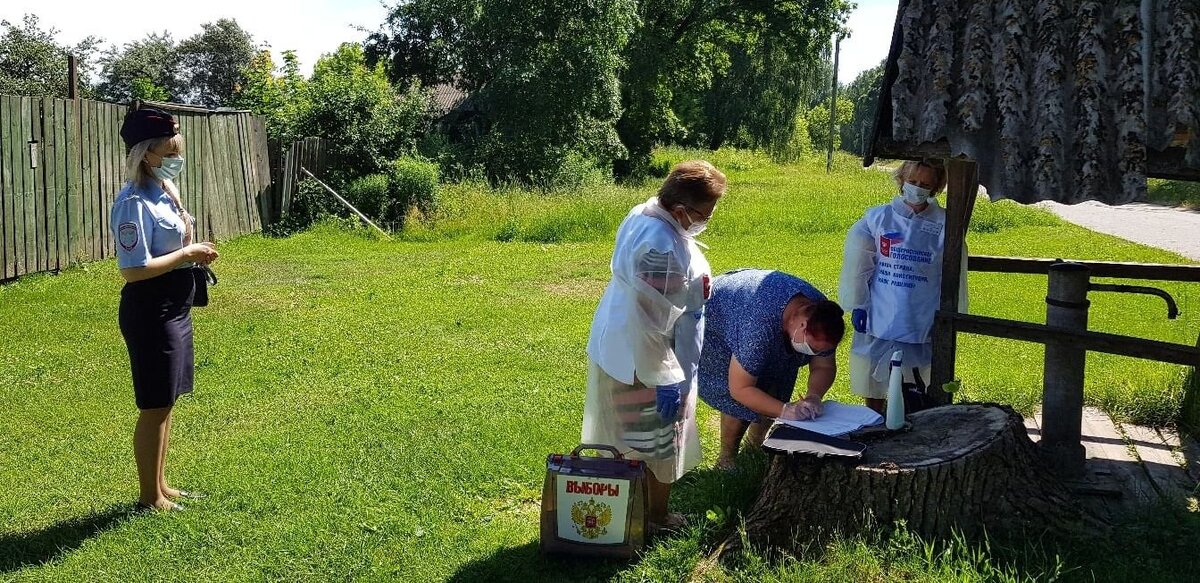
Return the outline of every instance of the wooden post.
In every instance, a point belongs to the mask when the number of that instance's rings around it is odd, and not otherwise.
[[[832,82],[832,94],[830,107],[829,134],[829,141],[827,149],[827,174],[832,172],[836,126],[836,119],[838,88],[838,74],[840,50],[840,42],[843,34],[839,31],[836,35],[835,40]]]
[[[73,100],[78,100],[78,61],[76,55],[68,55],[68,93],[67,98]]]
[[[978,191],[978,171],[976,163],[971,160],[950,158],[945,160],[947,179],[946,215],[939,311],[943,313],[936,316],[932,333],[933,351],[931,382],[927,391],[932,400],[941,404],[949,404],[952,396],[942,390],[943,385],[955,378],[956,334],[954,320],[944,315],[958,313],[962,263],[967,259],[963,254],[964,241]]]
[[[1081,443],[1081,432],[1086,349],[1073,342],[1046,342],[1045,351],[1041,446],[1054,467],[1064,476],[1078,476],[1084,473],[1085,449]],[[1051,267],[1049,274],[1046,325],[1082,331],[1087,331],[1088,309],[1089,269],[1083,265],[1065,262]]]

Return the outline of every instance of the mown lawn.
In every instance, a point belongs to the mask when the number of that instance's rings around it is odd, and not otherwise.
[[[660,542],[633,564],[543,559],[536,553],[544,455],[569,450],[578,440],[585,379],[584,349],[591,315],[607,280],[612,234],[628,207],[651,196],[654,187],[596,186],[581,192],[548,195],[451,186],[436,222],[414,225],[396,241],[327,224],[287,238],[244,237],[224,244],[211,307],[196,310],[197,392],[178,405],[167,476],[174,485],[210,493],[181,514],[128,516],[137,492],[129,441],[134,417],[128,363],[115,320],[120,281],[112,261],[89,265],[55,276],[34,276],[0,289],[0,579],[24,580],[604,580],[677,580],[695,576],[717,580],[1001,580],[1037,578],[1188,580],[1199,567],[1200,521],[1192,514],[1163,511],[1127,525],[1121,539],[1072,548],[927,545],[908,537],[843,540],[794,559],[752,557],[727,568],[701,563],[752,500],[764,459],[747,453],[752,471],[731,477],[711,470],[717,435],[713,411],[700,407],[706,463],[678,486],[673,504],[693,518],[692,530]],[[704,238],[716,272],[748,265],[784,269],[835,294],[844,232],[866,206],[884,202],[892,191],[887,174],[842,160],[831,177],[815,166],[779,167],[751,154],[722,152],[708,155],[731,175],[731,190]],[[1177,263],[1180,257],[1089,232],[1032,209],[980,201],[969,240],[971,253]],[[1087,400],[1120,417],[1146,423],[1170,423],[1180,410],[1185,372],[1181,367],[1092,354],[1088,362]],[[959,371],[968,399],[1001,401],[1030,412],[1041,398],[1041,348],[1021,343],[964,336]],[[1167,285],[1184,315],[1168,322],[1161,299],[1093,293],[1092,329],[1191,344],[1200,330],[1200,286]],[[1034,321],[1043,318],[1044,277],[971,274],[971,312]],[[846,378],[839,379],[832,396],[849,400]],[[705,518],[710,509],[733,510],[725,521]]]

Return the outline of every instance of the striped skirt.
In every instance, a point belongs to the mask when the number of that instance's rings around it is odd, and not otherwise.
[[[585,406],[582,443],[613,445],[628,458],[643,460],[659,482],[672,483],[700,462],[701,456],[695,413],[697,396],[694,379],[690,391],[684,395],[679,418],[674,421],[664,421],[656,411],[656,390],[637,382],[633,385],[624,384],[610,376],[594,362],[589,361],[588,390]]]

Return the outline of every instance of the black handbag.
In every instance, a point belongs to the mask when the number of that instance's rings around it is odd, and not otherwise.
[[[209,286],[215,286],[218,282],[216,275],[207,265],[196,265],[191,269],[195,282],[195,291],[192,305],[195,307],[204,307],[209,304],[208,289]]]

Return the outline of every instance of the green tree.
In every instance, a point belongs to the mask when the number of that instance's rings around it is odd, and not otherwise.
[[[399,0],[389,11],[384,23],[378,30],[370,34],[364,43],[365,55],[369,66],[383,63],[393,83],[401,84],[415,78],[427,86],[454,79],[461,70],[461,60],[455,46],[464,41],[466,20],[455,16],[467,14],[472,7],[459,0]]]
[[[631,169],[644,165],[653,146],[659,143],[705,141],[710,148],[730,141],[762,146],[786,144],[791,136],[796,112],[803,109],[814,90],[822,53],[826,51],[833,33],[839,29],[852,4],[843,0],[639,0],[640,23],[627,47],[622,79],[624,113],[618,125],[622,141],[629,149]]]
[[[143,39],[127,43],[121,48],[111,47],[99,58],[101,82],[96,86],[96,93],[102,99],[119,102],[126,102],[134,98],[149,99],[145,95],[147,90],[166,101],[170,101],[184,91],[180,76],[180,59],[175,42],[168,31],[160,33],[150,33]],[[157,90],[151,92],[151,86]]]
[[[462,54],[465,77],[478,92],[492,129],[483,144],[481,159],[490,176],[499,179],[513,178],[536,184],[550,185],[573,181],[589,167],[610,168],[613,160],[625,154],[614,126],[620,114],[618,71],[622,63],[620,53],[634,23],[634,0],[597,0],[586,2],[571,0],[488,0],[478,20],[471,24],[470,50]]]
[[[170,100],[170,95],[165,88],[154,84],[153,80],[143,77],[135,78],[131,83],[131,98],[140,100],[165,102]]]
[[[455,80],[477,92],[491,126],[478,151],[492,175],[529,180],[557,172],[568,160],[586,159],[603,166],[624,160],[618,173],[642,167],[656,143],[716,147],[727,143],[764,148],[786,148],[791,141],[797,114],[818,100],[828,79],[823,55],[852,5],[845,0],[608,0],[585,2],[558,0],[402,0],[392,9],[384,26],[367,40],[368,51],[375,61],[387,63],[393,81],[415,76],[427,82]],[[616,114],[616,140],[610,120]],[[620,99],[614,104],[610,97],[615,90]]]
[[[252,36],[238,25],[234,19],[220,19],[215,22],[203,24],[201,32],[181,42],[177,49],[186,92],[178,96],[187,102],[213,108],[229,105],[243,72],[257,52]]]
[[[402,82],[413,76],[424,81],[454,81],[473,93],[486,118],[487,134],[468,149],[493,179],[514,179],[529,183],[552,184],[597,169],[607,170],[614,159],[624,156],[624,149],[614,127],[620,115],[619,72],[622,65],[621,51],[635,24],[635,0],[406,0],[393,7],[383,29],[368,39],[368,47],[377,62],[387,62],[393,81]]]
[[[296,135],[323,137],[330,141],[336,183],[347,183],[354,178],[383,171],[395,158],[412,152],[427,123],[428,95],[414,82],[398,94],[389,82],[382,66],[367,67],[361,45],[344,43],[333,53],[322,56],[315,65],[313,75],[301,91],[302,99],[297,108]]]
[[[14,24],[6,20],[0,20],[0,94],[49,96],[63,98],[68,96],[69,73],[68,56],[73,54],[77,57],[79,65],[79,81],[86,94],[94,57],[101,40],[90,35],[72,47],[57,41],[59,32],[56,28],[42,29],[38,16],[27,13],[20,24]]]
[[[717,149],[727,144],[768,151],[778,155],[792,146],[799,115],[827,95],[832,66],[828,59],[821,57],[799,56],[785,45],[771,41],[771,37],[750,32],[742,36],[742,41],[728,45],[732,66],[716,75],[712,87],[705,93],[706,113],[699,126],[704,129],[707,147]]]
[[[820,151],[827,151],[830,138],[829,124],[830,120],[830,103],[827,98],[824,102],[807,111],[807,130],[811,137],[813,149]],[[834,142],[834,149],[841,149],[841,129],[854,118],[854,103],[847,98],[839,96],[837,100],[837,108],[835,122],[835,130],[833,134]]]
[[[307,82],[299,72],[299,65],[295,51],[283,51],[283,66],[276,69],[269,50],[263,50],[256,55],[242,72],[242,78],[231,101],[233,107],[250,110],[265,117],[269,138],[279,142],[289,142],[303,136],[299,136],[298,125],[300,116],[305,110],[307,102],[306,90]]]
[[[854,114],[849,123],[842,127],[842,147],[846,150],[861,156],[865,154],[866,142],[870,140],[877,108],[877,104],[882,84],[885,61],[874,67],[862,72],[849,84],[845,87],[845,97],[854,103]]]

